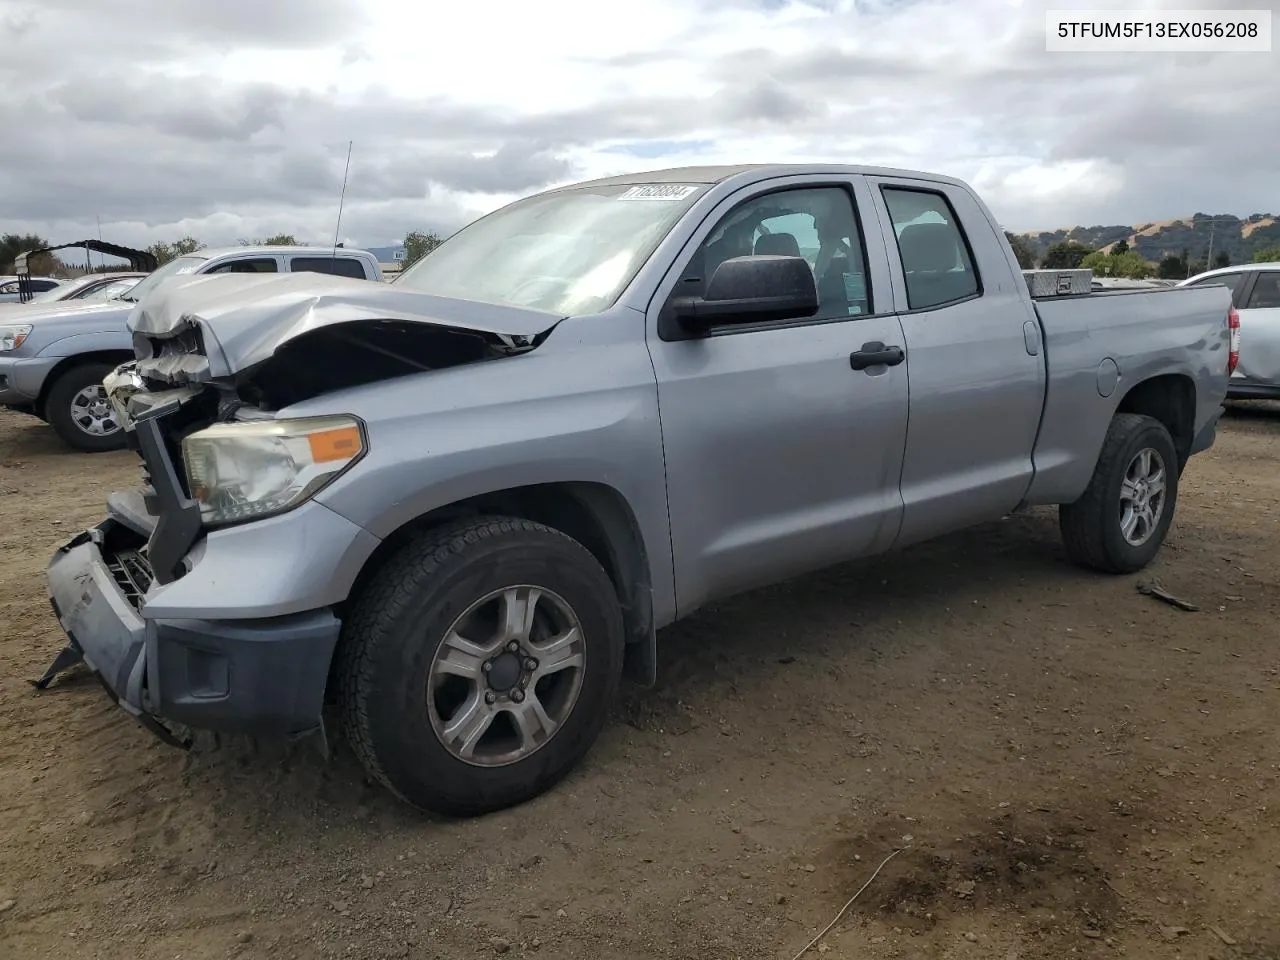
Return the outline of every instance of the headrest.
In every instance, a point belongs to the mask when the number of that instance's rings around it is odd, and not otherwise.
[[[786,233],[764,234],[756,240],[753,251],[755,255],[801,256],[798,242],[792,234]]]
[[[953,270],[958,264],[960,259],[956,236],[953,227],[947,223],[913,223],[903,228],[898,241],[904,267],[910,270],[926,272],[943,272]]]

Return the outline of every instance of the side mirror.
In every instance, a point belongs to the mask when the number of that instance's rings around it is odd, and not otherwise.
[[[801,256],[755,255],[729,259],[719,265],[707,283],[704,297],[683,297],[673,300],[671,306],[674,314],[686,328],[701,329],[718,324],[763,322],[811,317],[819,310],[819,298],[814,276],[807,262]]]

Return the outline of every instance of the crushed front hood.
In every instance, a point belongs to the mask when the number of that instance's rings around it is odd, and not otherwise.
[[[228,274],[175,278],[157,288],[132,310],[128,325],[134,333],[153,340],[170,340],[198,329],[203,340],[203,357],[184,356],[181,363],[187,382],[227,377],[266,361],[285,343],[322,328],[343,324],[383,320],[425,324],[498,338],[512,353],[528,349],[563,318],[539,311],[434,296],[383,283],[311,273],[292,274]]]

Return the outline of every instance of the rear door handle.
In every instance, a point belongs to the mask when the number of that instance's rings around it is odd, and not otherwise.
[[[889,366],[895,366],[903,362],[905,355],[903,350],[897,346],[886,346],[882,341],[864,343],[860,350],[850,353],[850,368],[857,371],[880,365]]]

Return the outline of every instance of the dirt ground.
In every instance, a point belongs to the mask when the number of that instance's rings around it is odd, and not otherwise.
[[[1036,511],[875,562],[850,566],[732,600],[664,632],[657,689],[627,692],[588,762],[557,790],[519,809],[464,823],[418,817],[366,782],[341,743],[328,763],[313,746],[226,742],[188,755],[157,742],[84,678],[36,694],[29,685],[58,649],[60,636],[44,595],[43,566],[57,543],[99,518],[106,493],[135,483],[133,456],[68,454],[41,423],[0,412],[0,958],[446,958],[530,954],[570,958],[793,958],[895,850],[899,850],[809,957],[1021,959],[1079,957],[1280,958],[1280,804],[1276,804],[1280,589],[1280,409],[1254,404],[1233,409],[1214,449],[1187,468],[1173,534],[1155,567],[1140,577],[1098,578],[1065,564],[1052,511]],[[1136,591],[1153,578],[1200,609],[1187,613]]]

